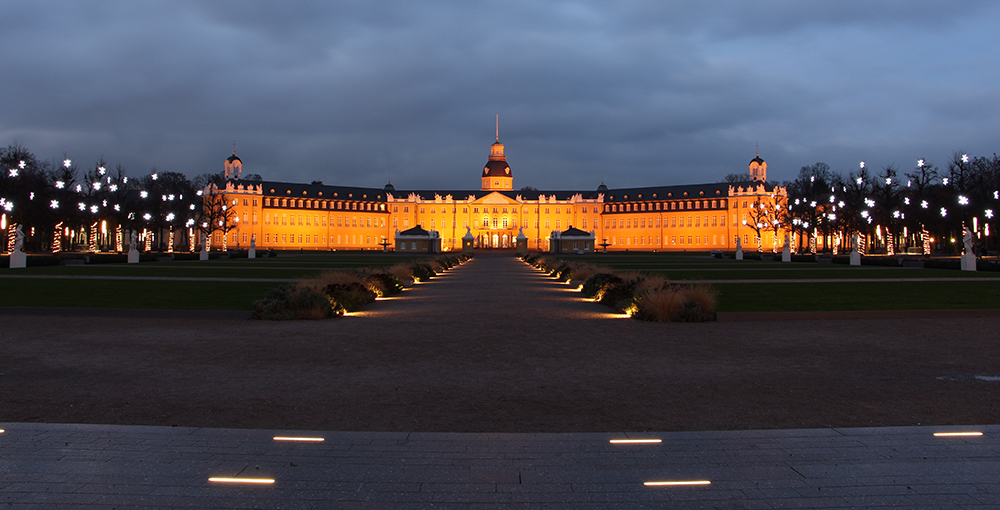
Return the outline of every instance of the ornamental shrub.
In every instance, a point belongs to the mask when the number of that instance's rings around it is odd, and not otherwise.
[[[254,303],[254,311],[251,317],[255,319],[271,320],[324,319],[342,315],[345,309],[328,296],[317,290],[314,286],[291,283],[269,290],[265,297]]]

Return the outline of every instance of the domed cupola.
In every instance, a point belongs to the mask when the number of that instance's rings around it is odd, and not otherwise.
[[[759,157],[759,152],[757,152],[756,156],[749,164],[749,172],[752,180],[762,182],[766,182],[766,175],[767,163]]]
[[[225,160],[224,175],[225,179],[240,179],[242,168],[242,161],[235,153],[235,148],[232,155]]]
[[[384,186],[383,191],[390,192],[394,192],[395,190],[394,186],[390,183],[392,182],[389,182]]]
[[[507,163],[504,151],[504,145],[499,142],[498,129],[498,116],[497,119],[497,133],[495,143],[490,146],[490,154],[482,174],[482,191],[509,191],[513,190],[511,169]]]
[[[597,189],[597,192],[600,193],[607,193],[608,191],[608,187],[602,182]]]

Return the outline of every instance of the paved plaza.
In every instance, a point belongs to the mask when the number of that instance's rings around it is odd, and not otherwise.
[[[717,409],[720,404],[688,402],[710,396],[724,401],[724,392],[701,393],[697,371],[684,376],[687,360],[673,368],[660,362],[647,368],[661,383],[601,394],[586,373],[606,364],[585,364],[573,357],[580,351],[602,352],[605,343],[615,338],[619,359],[655,355],[650,343],[636,344],[636,354],[623,354],[624,342],[656,334],[665,342],[699,340],[708,331],[739,332],[728,325],[659,325],[619,319],[510,257],[486,256],[404,293],[402,298],[382,301],[351,317],[329,322],[263,323],[191,314],[196,349],[210,352],[224,335],[207,325],[224,324],[251,338],[285,331],[285,349],[326,332],[323,342],[366,341],[375,346],[391,337],[422,346],[398,354],[406,359],[366,357],[356,373],[338,364],[334,376],[312,369],[297,385],[321,394],[315,397],[293,396],[287,389],[263,384],[241,386],[228,377],[214,377],[233,412],[253,407],[255,414],[214,417],[243,428],[194,427],[196,415],[177,415],[181,427],[56,423],[84,416],[114,417],[153,399],[184,399],[210,416],[224,402],[198,389],[214,378],[173,366],[149,349],[150,362],[107,382],[85,372],[57,382],[68,396],[64,407],[109,405],[109,409],[59,413],[43,406],[20,422],[0,424],[0,509],[57,508],[681,508],[1000,508],[1000,426],[820,427],[810,429],[664,432],[542,433],[538,430],[600,430],[618,414],[633,413],[628,420]],[[886,382],[867,367],[847,381],[858,390],[836,402],[802,401],[802,414],[817,414],[825,406],[847,411],[865,387],[892,389],[901,384],[922,384],[981,399],[977,405],[988,406],[994,383],[957,373],[941,379],[901,374]],[[12,327],[22,337],[51,320],[68,327],[48,344],[69,351],[75,341],[101,356],[106,353],[99,318],[61,317],[25,317]],[[472,325],[477,326],[475,347],[458,357],[486,357],[496,374],[471,365],[478,378],[457,371],[444,378],[441,366],[413,357],[428,351],[438,358],[465,345]],[[139,328],[150,344],[177,337],[183,312],[171,312],[144,326],[124,322],[112,335]],[[243,343],[235,371],[251,379],[265,377],[267,366],[257,367],[256,343]],[[841,332],[870,322],[779,323],[781,335],[835,327]],[[54,362],[54,353],[37,360],[24,354],[35,345],[26,341],[16,353],[27,367]],[[455,430],[441,425],[447,419],[477,431],[511,429],[519,432],[417,432],[412,430]],[[398,378],[398,398],[370,389],[388,377]],[[14,364],[0,372],[0,388],[13,389],[9,381],[22,375]],[[302,423],[348,423],[342,431],[304,430]],[[235,352],[222,351],[202,368],[231,363]],[[265,351],[273,369],[291,363],[272,348]],[[375,395],[367,405],[335,389],[347,383],[349,392]],[[797,393],[823,378],[789,379]],[[561,396],[583,411],[568,415],[553,398]],[[255,429],[249,420],[279,424],[296,430]],[[739,418],[769,411],[747,402]],[[396,427],[393,412],[411,431],[363,431]],[[517,349],[527,369],[499,353]],[[880,404],[866,401],[858,415],[872,415]],[[537,407],[515,420],[506,418],[533,402]],[[70,384],[96,385],[76,398]],[[693,379],[688,396],[676,395],[686,378]],[[76,353],[66,363],[92,363],[84,354]],[[333,415],[353,410],[359,415],[340,422]],[[156,376],[152,390],[131,387]],[[586,396],[602,395],[604,402],[588,407]],[[248,389],[273,401],[263,408],[263,397],[241,395]],[[981,435],[935,436],[942,432],[973,432]],[[536,344],[504,343],[530,336]],[[395,367],[387,373],[373,371],[386,362]],[[623,439],[660,440],[656,442],[611,443]],[[764,378],[759,391],[778,390]],[[143,349],[139,336],[124,344]],[[987,327],[996,320],[983,318],[977,327]],[[69,377],[51,368],[49,378]],[[732,384],[753,384],[749,379],[734,378]],[[870,324],[906,324],[900,319]],[[633,388],[632,378],[615,388]],[[490,394],[505,395],[504,399],[484,400]],[[343,348],[334,360],[350,356]]]
[[[393,433],[251,430],[128,426],[39,424],[5,424],[0,440],[0,508],[289,508],[583,508],[929,508],[984,509],[1000,507],[1000,427],[927,427],[664,433],[509,434]],[[982,431],[982,436],[936,437],[936,431]],[[613,444],[609,441],[628,438],[659,439],[659,443]],[[686,482],[692,485],[646,486],[647,482]],[[289,436],[323,441],[286,441],[273,438]],[[210,482],[210,478],[234,478],[236,482]]]

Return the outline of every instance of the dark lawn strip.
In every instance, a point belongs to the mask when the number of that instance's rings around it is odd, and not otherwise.
[[[252,310],[252,303],[265,295],[268,289],[275,287],[279,283],[239,282],[144,281],[37,279],[0,279],[0,306],[41,307],[123,308],[144,309],[217,310]]]
[[[991,309],[1000,308],[1000,282],[946,282],[940,282],[802,283],[729,284],[711,284],[719,293],[718,312],[820,311],[863,310],[922,310],[945,309]]]

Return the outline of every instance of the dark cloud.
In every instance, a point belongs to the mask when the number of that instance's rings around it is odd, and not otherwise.
[[[517,186],[589,189],[604,181],[615,187],[709,181],[745,168],[758,142],[774,178],[791,178],[802,165],[824,160],[845,173],[865,158],[873,167],[893,163],[906,168],[919,157],[942,163],[955,150],[992,154],[997,130],[997,38],[989,21],[999,13],[992,2],[730,2],[633,2],[612,6],[596,2],[380,2],[376,3],[288,2],[32,2],[1,6],[9,48],[0,59],[7,75],[0,85],[7,106],[0,120],[0,143],[20,142],[45,159],[95,160],[101,155],[137,174],[156,168],[196,174],[220,169],[234,139],[248,170],[272,179],[378,186],[390,179],[401,187],[478,187],[478,170],[486,158],[497,112]]]

